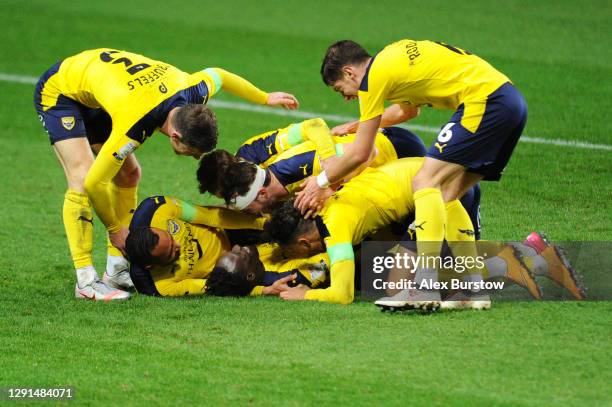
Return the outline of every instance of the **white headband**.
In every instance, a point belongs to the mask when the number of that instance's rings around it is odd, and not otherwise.
[[[265,170],[258,166],[256,166],[257,171],[253,182],[250,186],[248,192],[244,195],[235,197],[231,205],[239,210],[243,210],[255,200],[260,190],[263,186],[265,182],[266,176],[266,170]]]

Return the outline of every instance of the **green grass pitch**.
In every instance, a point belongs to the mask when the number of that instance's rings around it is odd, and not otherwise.
[[[319,405],[562,406],[612,405],[611,308],[610,302],[505,302],[495,304],[490,312],[467,312],[427,315],[391,315],[379,313],[371,303],[358,302],[350,306],[309,303],[286,303],[274,298],[242,299],[157,299],[138,297],[120,305],[76,301],[73,297],[74,276],[63,231],[60,211],[66,182],[32,107],[33,85],[0,80],[1,153],[3,210],[0,215],[0,387],[75,387],[78,405]],[[332,41],[351,37],[375,52],[388,42],[404,37],[445,41],[477,53],[512,78],[527,98],[530,116],[525,135],[612,146],[610,112],[612,64],[611,37],[612,6],[609,1],[554,1],[376,2],[326,1],[242,2],[150,1],[61,2],[0,0],[0,74],[37,76],[58,60],[83,49],[107,46],[131,50],[175,64],[186,72],[217,65],[245,76],[264,89],[289,91],[299,96],[304,111],[357,116],[357,104],[346,104],[322,84],[318,72],[324,51]],[[520,239],[532,230],[544,230],[555,240],[609,240],[612,234],[612,150],[521,142],[501,183],[483,184],[484,239]],[[139,195],[173,194],[194,202],[206,202],[197,192],[194,174],[197,161],[174,156],[162,135],[151,138],[137,154],[144,171]],[[217,108],[221,134],[219,146],[233,150],[247,136],[288,124],[295,118]],[[443,125],[452,112],[424,111],[414,124],[432,127]],[[95,258],[99,271],[103,269],[105,252],[102,228],[97,222]],[[237,101],[221,93],[218,100]],[[421,132],[427,143],[434,134]]]

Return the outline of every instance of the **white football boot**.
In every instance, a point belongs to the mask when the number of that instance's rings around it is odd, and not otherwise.
[[[489,294],[472,293],[468,295],[461,291],[458,291],[442,302],[441,301],[440,310],[461,310],[465,309],[486,310],[491,309],[491,302]]]
[[[120,290],[130,291],[134,291],[134,286],[129,273],[129,263],[125,258],[118,256],[108,256],[106,270],[103,276],[103,281],[110,286]]]
[[[388,311],[419,309],[425,311],[435,311],[440,308],[441,300],[439,291],[435,290],[430,291],[414,289],[405,289],[392,296],[387,297],[383,297],[375,301],[375,305],[383,309],[381,311]]]
[[[81,299],[86,299],[98,301],[105,301],[105,302],[117,300],[126,300],[130,298],[130,293],[110,286],[97,277],[87,284],[81,286],[76,282],[75,289],[75,297]]]

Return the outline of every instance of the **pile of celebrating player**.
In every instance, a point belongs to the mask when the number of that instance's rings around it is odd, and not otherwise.
[[[469,284],[499,278],[525,288],[534,299],[543,297],[535,275],[545,276],[568,289],[575,298],[582,299],[584,295],[563,252],[538,233],[532,233],[522,244],[480,243],[480,180],[498,181],[522,133],[527,117],[527,103],[509,79],[482,59],[466,51],[444,43],[404,39],[391,44],[373,56],[354,41],[341,41],[329,46],[320,69],[323,82],[348,100],[359,99],[359,120],[330,129],[323,119],[314,118],[248,138],[235,153],[216,148],[218,136],[216,117],[206,102],[222,90],[254,103],[298,109],[298,101],[291,93],[262,91],[248,81],[221,68],[208,68],[190,75],[169,64],[129,52],[109,49],[88,50],[59,62],[42,75],[35,89],[35,107],[66,176],[68,187],[64,197],[63,220],[77,278],[74,295],[79,298],[107,301],[129,299],[131,291],[158,296],[209,295],[229,296],[272,295],[288,300],[314,300],[346,304],[353,303],[358,275],[355,249],[366,239],[387,239],[401,241],[396,250],[422,260],[413,270],[390,270],[388,279],[410,278],[415,287],[387,291],[375,304],[391,309],[490,308],[490,294],[476,289],[451,290],[427,289],[456,274],[427,260],[448,256],[478,257],[486,246],[485,263],[468,269],[458,277]],[[198,206],[170,196],[151,196],[137,205],[137,187],[142,173],[134,153],[156,130],[167,136],[174,153],[200,159],[197,175],[200,191],[223,199],[224,206]],[[395,126],[417,116],[423,106],[455,111],[428,150],[416,134]],[[101,280],[93,264],[93,212],[97,214],[108,231],[108,262]]]

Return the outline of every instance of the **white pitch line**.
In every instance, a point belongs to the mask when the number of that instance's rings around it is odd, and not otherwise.
[[[232,102],[215,99],[209,102],[210,105],[217,108],[235,110],[248,112],[269,114],[294,118],[306,119],[315,117],[319,117],[331,122],[336,122],[340,123],[355,120],[355,117],[304,111],[297,111],[277,109],[264,106],[248,104],[239,102]],[[612,145],[601,144],[572,140],[552,139],[537,137],[531,137],[524,135],[520,139],[521,142],[580,148],[594,150],[612,151]],[[0,81],[28,84],[33,85],[37,83],[38,78],[29,76],[0,73]],[[437,134],[441,128],[412,124],[400,126],[411,130]]]

